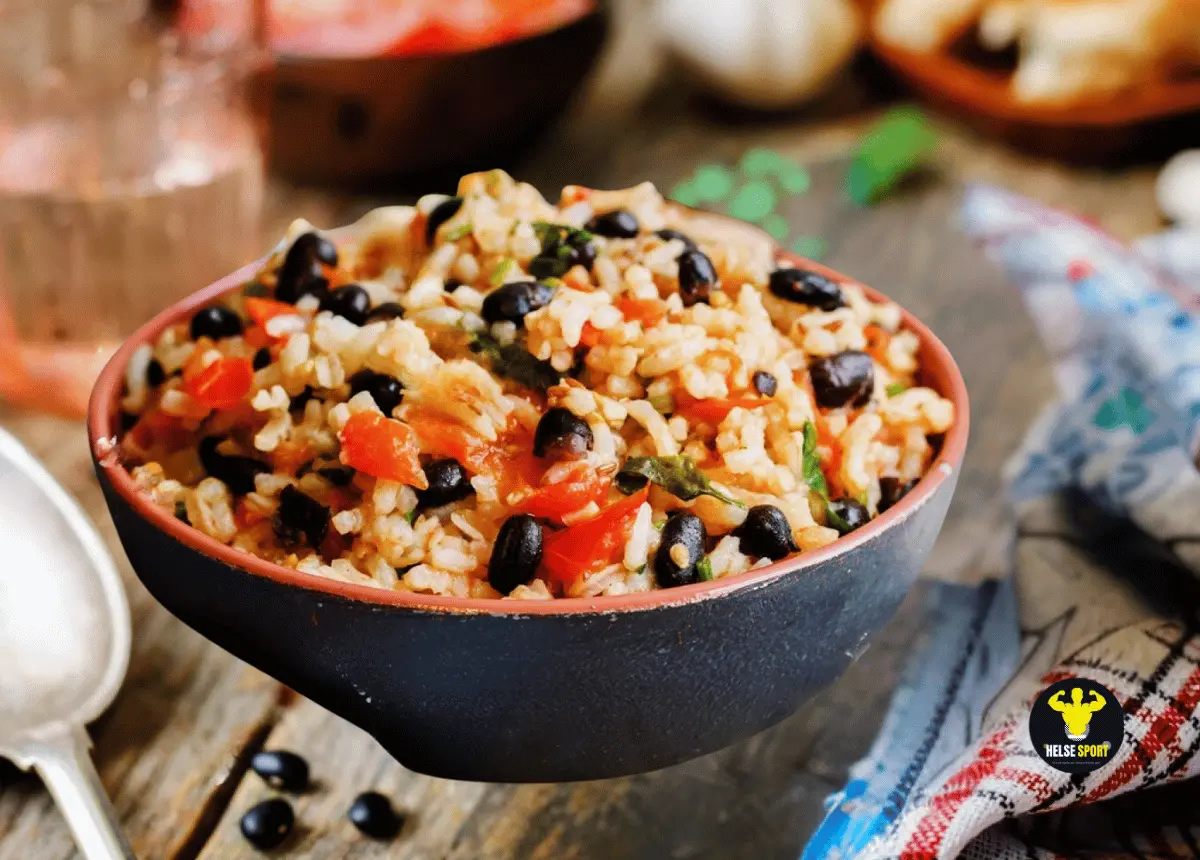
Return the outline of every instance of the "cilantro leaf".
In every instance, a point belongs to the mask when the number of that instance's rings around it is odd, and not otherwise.
[[[896,187],[901,180],[925,164],[935,147],[938,137],[922,112],[913,107],[900,107],[892,110],[866,133],[852,159],[845,185],[849,197],[857,204],[868,205],[880,200]]]
[[[518,344],[501,344],[492,336],[483,332],[474,334],[469,348],[474,352],[487,355],[495,373],[509,378],[521,385],[539,391],[545,391],[561,381],[562,375],[547,362],[539,360]]]
[[[744,503],[719,491],[688,457],[678,455],[659,457],[632,457],[627,459],[615,477],[615,484],[620,491],[628,495],[645,486],[647,482],[652,482],[683,501],[690,501],[702,495],[707,495],[724,502],[745,508]]]

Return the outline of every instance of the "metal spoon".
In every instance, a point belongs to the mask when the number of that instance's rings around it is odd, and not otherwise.
[[[116,569],[103,542],[75,501],[13,436],[0,429],[0,754],[23,768],[36,768],[62,811],[84,856],[91,860],[135,860],[88,755],[90,741],[83,727],[107,707],[117,692],[128,665],[131,638],[129,610]]]

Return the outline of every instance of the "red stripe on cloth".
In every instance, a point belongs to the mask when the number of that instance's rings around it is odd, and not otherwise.
[[[918,821],[900,856],[904,860],[923,860],[936,857],[942,842],[957,811],[981,783],[995,773],[1006,758],[1002,745],[1012,733],[1015,724],[1010,722],[996,730],[978,749],[975,759],[946,780],[939,793],[929,800],[922,818]]]
[[[1043,802],[1053,795],[1055,787],[1040,774],[1014,767],[1006,767],[997,771],[996,775],[997,779],[1004,779],[1014,783],[1025,789],[1033,795],[1035,804]]]
[[[1138,776],[1145,773],[1148,763],[1153,761],[1163,749],[1175,742],[1181,726],[1193,713],[1200,702],[1200,668],[1195,668],[1180,687],[1174,698],[1179,707],[1170,705],[1152,721],[1140,742],[1140,746],[1145,755],[1145,759],[1133,749],[1129,750],[1119,767],[1094,789],[1090,792],[1083,802],[1095,802],[1121,789]],[[1152,712],[1149,705],[1145,704],[1134,715],[1125,718],[1145,720]],[[1154,696],[1146,696],[1146,702],[1152,700]]]

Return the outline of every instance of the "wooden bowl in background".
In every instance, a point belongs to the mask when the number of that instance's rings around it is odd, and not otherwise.
[[[440,184],[462,173],[505,164],[530,146],[562,113],[596,61],[608,30],[605,3],[598,10],[559,29],[473,52],[432,55],[355,58],[279,57],[273,73],[274,94],[271,100],[269,158],[272,169],[296,181],[361,185],[380,182],[399,183],[414,191],[444,190]]]

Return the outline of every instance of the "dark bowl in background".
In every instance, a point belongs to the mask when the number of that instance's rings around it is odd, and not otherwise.
[[[904,499],[877,519],[827,547],[736,576],[645,594],[543,601],[510,601],[437,597],[345,584],[275,565],[216,542],[140,496],[129,474],[102,443],[116,436],[122,372],[135,348],[249,278],[259,265],[255,263],[165,310],[131,337],[103,370],[91,399],[88,426],[98,477],[123,546],[138,576],[163,606],[209,639],[371,734],[407,768],[441,777],[502,782],[564,781],[622,776],[672,765],[725,747],[779,722],[843,672],[896,610],[925,561],[945,517],[966,446],[969,420],[966,386],[947,348],[906,310],[903,327],[918,333],[924,380],[953,401],[958,415],[928,473]],[[780,256],[828,273],[825,268],[780,251]]]
[[[607,3],[598,3],[596,11],[558,29],[471,52],[354,58],[278,57],[271,74],[263,80],[274,86],[268,109],[270,114],[269,161],[273,170],[296,181],[358,185],[380,182],[403,185],[414,191],[436,190],[447,177],[508,163],[531,146],[562,113],[594,65],[608,30]]]

